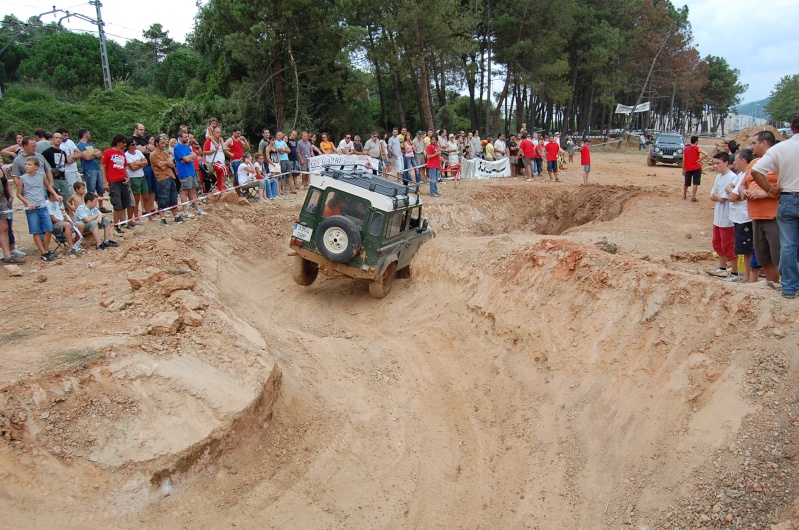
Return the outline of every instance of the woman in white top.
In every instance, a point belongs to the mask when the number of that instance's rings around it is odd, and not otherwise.
[[[130,189],[134,197],[135,216],[138,217],[140,211],[139,207],[142,206],[144,212],[148,212],[152,210],[153,206],[150,197],[150,192],[148,188],[143,168],[148,165],[147,159],[141,151],[137,149],[137,144],[134,138],[127,139],[127,149],[125,155],[127,164],[126,169],[127,174],[130,180]],[[133,226],[129,221],[128,226]]]
[[[243,189],[254,188],[258,188],[259,192],[259,202],[267,202],[265,194],[265,181],[256,179],[258,172],[254,165],[251,154],[249,152],[244,154],[244,156],[237,170],[237,183]]]

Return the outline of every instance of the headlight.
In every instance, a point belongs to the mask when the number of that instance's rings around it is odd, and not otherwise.
[[[683,153],[683,149],[681,148],[676,151],[677,154],[681,154]]]
[[[656,147],[655,146],[654,151],[655,153],[659,153],[660,152],[660,148]]]

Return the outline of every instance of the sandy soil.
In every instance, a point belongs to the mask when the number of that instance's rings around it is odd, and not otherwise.
[[[796,306],[762,283],[746,285],[725,283],[704,273],[711,268],[712,176],[706,172],[698,204],[680,200],[682,180],[677,167],[646,167],[644,151],[596,149],[591,184],[586,187],[575,163],[557,184],[508,179],[443,183],[441,199],[425,198],[425,213],[438,235],[414,258],[412,280],[397,280],[387,299],[371,299],[366,283],[326,277],[305,289],[290,280],[288,238],[301,198],[294,195],[276,205],[244,205],[233,199],[208,205],[210,215],[183,226],[145,225],[128,234],[119,249],[23,266],[21,277],[0,273],[0,302],[5,309],[0,336],[0,518],[7,528],[224,528],[637,528],[799,528],[797,419],[799,415]],[[30,248],[29,238],[18,225],[22,246]],[[612,242],[616,255],[596,248]]]

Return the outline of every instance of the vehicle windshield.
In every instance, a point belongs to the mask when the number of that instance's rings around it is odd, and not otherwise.
[[[656,143],[661,144],[674,144],[679,145],[683,144],[683,138],[677,135],[661,135],[657,137]]]

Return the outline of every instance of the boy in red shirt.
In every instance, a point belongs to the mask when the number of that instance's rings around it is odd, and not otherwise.
[[[519,146],[519,153],[522,158],[525,172],[527,176],[526,181],[530,183],[533,179],[533,176],[531,166],[535,157],[535,147],[532,141],[528,137],[526,133],[522,133],[522,140]]]
[[[583,175],[583,184],[586,185],[588,184],[590,169],[591,171],[590,151],[589,147],[590,143],[590,138],[584,138],[582,144],[580,153],[581,157],[581,164],[583,167],[584,172]]]
[[[702,160],[709,155],[698,145],[699,136],[692,136],[690,140],[690,145],[685,148],[683,162],[684,189],[682,199],[686,201],[688,187],[692,185],[692,202],[697,202],[696,194],[698,186],[701,184],[702,164]]]
[[[555,180],[556,182],[560,182],[558,175],[558,154],[566,154],[565,152],[555,140],[553,135],[551,133],[548,138],[548,142],[545,146],[547,165],[547,169],[550,180]]]
[[[113,209],[113,220],[118,234],[121,230],[119,223],[125,221],[127,209],[129,216],[134,217],[132,196],[130,190],[130,181],[126,169],[127,163],[125,155],[126,136],[118,134],[113,137],[110,148],[104,151],[100,166],[104,189],[108,191]],[[132,227],[135,223],[129,222],[128,228]]]

